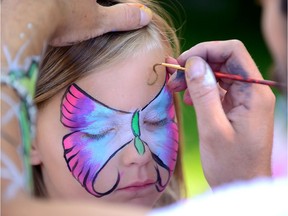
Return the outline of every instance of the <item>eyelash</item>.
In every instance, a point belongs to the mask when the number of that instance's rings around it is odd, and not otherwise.
[[[104,131],[97,134],[92,134],[86,133],[82,136],[92,139],[99,140],[105,137],[108,133],[112,131],[114,129],[111,129]]]
[[[148,120],[144,121],[144,125],[145,124],[152,126],[158,127],[163,126],[167,123],[167,118],[164,119],[155,121],[146,121]]]
[[[91,139],[98,140],[102,139],[109,133],[113,130],[115,129],[110,129],[105,131],[104,131],[97,134],[91,134],[87,133],[83,134],[83,137],[89,138]],[[154,121],[146,120],[145,119],[144,124],[155,127],[159,127],[164,126],[167,122],[168,121],[167,118],[163,118],[165,119]]]

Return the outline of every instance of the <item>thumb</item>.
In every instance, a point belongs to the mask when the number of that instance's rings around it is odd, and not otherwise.
[[[106,25],[106,27],[105,32],[114,31],[124,31],[137,29],[142,27],[148,24],[151,20],[153,15],[151,10],[147,7],[141,4],[137,3],[128,3],[126,4],[117,4],[113,6],[107,7],[103,7],[104,13],[104,14],[108,14],[104,17]]]
[[[187,89],[191,97],[196,112],[198,128],[200,134],[206,131],[208,133],[219,129],[224,126],[224,127],[230,125],[230,124],[224,112],[221,102],[218,88],[215,77],[210,67],[202,58],[198,57],[190,57],[186,62],[185,69],[186,67],[185,73],[187,85]]]

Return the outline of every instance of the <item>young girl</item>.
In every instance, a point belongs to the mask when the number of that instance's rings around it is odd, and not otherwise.
[[[4,215],[43,215],[60,214],[79,215],[147,215],[147,208],[110,204],[101,200],[139,204],[151,207],[161,195],[177,184],[181,176],[175,156],[180,151],[173,103],[171,93],[166,85],[167,75],[163,69],[158,71],[157,76],[152,70],[152,64],[164,61],[167,54],[171,55],[171,33],[157,16],[148,28],[125,34],[113,33],[77,46],[49,50],[43,62],[35,99],[39,109],[37,138],[29,155],[35,114],[32,99],[39,58],[32,57],[39,54],[42,59],[41,51],[47,43],[62,45],[94,37],[111,30],[127,30],[127,28],[139,28],[151,20],[151,12],[142,5],[133,6],[125,4],[102,8],[96,1],[87,0],[13,1],[1,1],[3,26],[2,64],[4,75],[1,79],[2,88],[1,107],[1,181]],[[221,80],[230,103],[228,113],[220,100],[218,86],[209,65],[225,69],[226,73],[233,73],[228,68],[241,68],[248,76],[262,78],[249,53],[240,41],[231,41],[206,42],[196,45],[176,59],[167,58],[167,63],[177,63],[185,67],[186,96],[193,100],[197,117],[200,151],[203,169],[208,182],[213,187],[232,181],[247,179],[263,175],[269,175],[270,143],[272,135],[273,94],[269,88]],[[26,155],[31,156],[31,163],[41,171],[42,181],[35,181],[35,193],[39,195],[65,199],[42,201],[30,197],[26,190],[24,174],[29,177],[29,169],[24,169],[21,158],[24,154],[24,165],[31,165]],[[169,81],[168,86],[173,87],[178,78],[176,73],[175,79]],[[134,35],[132,42],[122,43],[129,35]],[[84,56],[82,46],[94,52]],[[170,196],[163,194],[159,201]],[[91,63],[77,64],[86,60]],[[74,203],[71,199],[82,199]],[[99,58],[103,54],[108,54],[103,58]],[[127,20],[131,16],[136,18]],[[92,49],[97,45],[98,49]]]
[[[166,85],[168,76],[163,68],[155,73],[152,68],[154,64],[165,61],[168,56],[179,56],[179,44],[168,15],[156,4],[149,1],[142,0],[138,2],[146,5],[154,11],[154,17],[148,26],[142,29],[123,33],[111,33],[71,46],[59,48],[49,47],[43,60],[37,84],[35,100],[38,108],[38,119],[37,138],[31,153],[33,167],[35,195],[43,197],[102,200],[134,203],[150,207],[168,204],[179,199],[184,192],[178,127],[172,94]],[[103,1],[104,5],[116,4],[123,1]]]

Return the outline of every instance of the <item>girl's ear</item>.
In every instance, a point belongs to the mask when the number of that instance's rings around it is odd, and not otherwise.
[[[30,161],[31,165],[40,165],[42,162],[41,153],[40,155],[38,144],[37,138],[33,141],[30,153]]]

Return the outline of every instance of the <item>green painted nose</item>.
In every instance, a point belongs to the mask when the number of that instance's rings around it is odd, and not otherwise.
[[[139,116],[139,111],[135,111],[132,117],[132,130],[135,137],[134,141],[134,145],[138,153],[138,154],[143,155],[145,152],[145,147],[143,142],[140,138],[141,133],[140,133]]]

